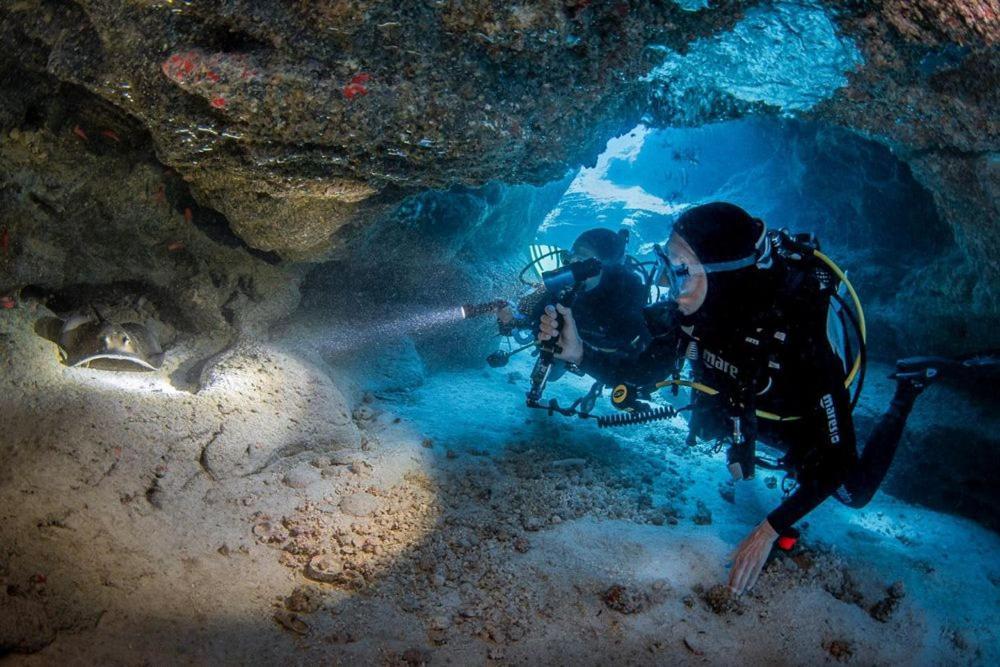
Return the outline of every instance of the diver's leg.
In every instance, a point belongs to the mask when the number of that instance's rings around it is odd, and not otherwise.
[[[905,378],[898,380],[897,388],[888,408],[879,420],[868,438],[857,462],[844,482],[845,494],[837,494],[839,498],[852,508],[861,508],[868,504],[886,476],[894,457],[908,417],[917,398],[926,386],[924,382],[916,382],[910,379]]]

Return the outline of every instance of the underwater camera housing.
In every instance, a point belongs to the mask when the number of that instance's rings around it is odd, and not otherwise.
[[[586,281],[599,275],[602,267],[601,263],[596,257],[585,260],[571,263],[558,269],[543,273],[542,277],[548,297],[548,305],[558,304],[567,307],[571,307],[577,295]],[[527,406],[538,407],[556,354],[561,351],[555,339],[539,344],[539,355],[531,374],[531,386],[527,394]],[[557,314],[557,321],[560,329],[563,323],[563,315]]]
[[[529,317],[528,313],[537,313],[542,306],[558,303],[569,293],[582,286],[586,281],[599,275],[602,268],[600,261],[594,258],[571,263],[541,274],[543,281],[531,294],[521,299],[517,307],[520,326],[515,320],[505,321],[497,320],[499,333],[503,336],[514,336],[522,345],[516,349],[496,351],[487,356],[486,361],[493,369],[505,366],[513,355],[536,346],[535,341],[536,330],[523,328]],[[467,319],[500,312],[504,308],[512,305],[502,299],[478,304],[466,304],[461,307],[463,318]]]
[[[571,290],[599,274],[602,268],[601,261],[595,257],[581,261],[573,262],[557,269],[543,273],[542,278],[545,289],[554,299],[551,303],[556,303],[559,299],[561,293],[567,290]]]

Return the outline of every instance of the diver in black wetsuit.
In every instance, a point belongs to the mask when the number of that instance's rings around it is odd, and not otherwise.
[[[559,307],[564,320],[560,334],[555,309],[549,307],[542,319],[540,339],[559,336],[562,352],[557,356],[589,372],[646,386],[678,372],[685,359],[690,360],[696,380],[718,390],[718,394],[697,396],[691,421],[692,436],[729,439],[728,464],[734,479],[750,479],[754,473],[754,449],[757,436],[785,452],[780,463],[797,482],[797,488],[742,541],[734,557],[728,585],[738,594],[753,586],[777,537],[831,495],[852,507],[862,507],[872,498],[888,471],[906,421],[916,399],[934,375],[933,363],[916,363],[897,374],[897,388],[890,405],[860,452],[856,446],[845,367],[827,339],[827,316],[833,284],[819,271],[803,270],[774,249],[763,223],[732,204],[714,203],[692,208],[678,218],[666,248],[658,248],[658,284],[669,287],[669,298],[645,310],[653,341],[639,354],[608,353],[595,349],[577,335],[573,311]]]
[[[643,313],[648,298],[648,287],[636,270],[625,263],[627,234],[596,227],[584,232],[574,241],[566,263],[582,261],[595,257],[601,261],[602,269],[600,275],[588,280],[573,306],[578,333],[593,349],[609,354],[634,354],[643,349],[650,340]],[[530,296],[520,308],[522,312],[515,316],[510,307],[499,310],[498,319],[501,326],[508,325],[518,329],[536,331],[546,303],[543,292],[538,292]],[[602,385],[614,382],[619,377],[602,372],[603,368],[595,366],[589,374]]]

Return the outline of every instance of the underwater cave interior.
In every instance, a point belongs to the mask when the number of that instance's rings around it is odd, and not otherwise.
[[[0,658],[19,664],[276,664],[327,662],[351,664],[999,664],[1000,658],[999,334],[1000,10],[995,0],[880,2],[745,0],[333,3],[24,1],[0,8],[0,387]],[[754,479],[733,481],[724,440],[689,437],[694,388],[664,388],[643,399],[660,417],[607,429],[593,417],[618,415],[607,379],[584,418],[558,412],[595,390],[595,378],[556,362],[539,406],[525,405],[540,358],[534,317],[516,336],[499,319],[549,279],[533,260],[597,228],[618,234],[646,305],[666,295],[651,279],[658,251],[683,213],[720,200],[738,205],[772,229],[813,235],[859,295],[860,309],[845,288],[840,324],[856,403],[850,423],[862,447],[897,394],[895,363],[913,355],[972,358],[983,367],[951,366],[918,397],[878,494],[860,509],[829,497],[761,552],[762,574],[740,595],[728,587],[735,549],[809,474],[759,467]],[[765,464],[781,455],[763,427],[758,449]]]

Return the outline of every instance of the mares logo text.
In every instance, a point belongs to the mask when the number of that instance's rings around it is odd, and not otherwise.
[[[738,370],[736,366],[724,360],[713,352],[704,349],[702,356],[705,364],[722,372],[727,374],[734,379],[737,378]]]
[[[821,399],[821,406],[825,412],[828,424],[828,431],[831,443],[835,444],[839,443],[839,427],[832,395],[826,394]]]

